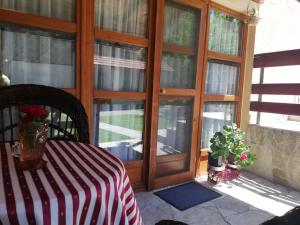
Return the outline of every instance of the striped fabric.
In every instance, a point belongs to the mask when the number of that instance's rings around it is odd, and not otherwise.
[[[42,169],[34,171],[22,171],[16,167],[17,159],[11,156],[11,146],[10,143],[0,144],[0,224],[25,225],[37,224],[54,225],[59,224],[63,225],[82,224],[125,225],[142,225],[142,219],[126,172],[124,166],[121,161],[106,151],[98,148],[92,145],[62,141],[48,141],[44,158],[48,162],[46,167]]]

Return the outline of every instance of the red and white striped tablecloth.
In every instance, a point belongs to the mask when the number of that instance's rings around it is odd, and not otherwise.
[[[48,141],[46,147],[44,158],[48,163],[45,168],[34,171],[23,171],[16,167],[17,159],[11,156],[11,145],[8,143],[0,144],[0,224],[25,225],[30,224],[63,224],[69,225],[76,224],[133,225],[143,225],[140,213],[137,206],[135,197],[126,172],[124,166],[121,161],[106,151],[91,145],[80,143],[61,141]]]

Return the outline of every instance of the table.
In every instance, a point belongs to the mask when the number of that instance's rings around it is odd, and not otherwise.
[[[143,224],[141,217],[131,185],[124,166],[120,160],[105,150],[88,144],[78,143],[66,141],[55,141],[51,140],[46,143],[46,151],[43,159],[48,162],[46,167],[42,169],[34,171],[22,171],[17,166],[17,158],[11,157],[11,149],[12,145],[9,143],[0,144],[0,224],[26,225],[27,224],[65,224],[69,225],[74,224],[141,225]]]

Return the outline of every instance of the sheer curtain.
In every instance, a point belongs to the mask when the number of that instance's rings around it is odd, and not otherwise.
[[[196,49],[196,45],[198,26],[198,13],[190,8],[175,3],[170,1],[166,1],[164,16],[164,35],[163,39],[165,44],[171,44],[176,45],[185,46]],[[195,55],[191,54],[181,53],[170,53],[165,51],[163,53],[161,67],[160,83],[161,87],[176,88],[195,88],[195,68],[196,64]]]
[[[235,18],[222,13],[216,12],[218,11],[211,10],[210,15],[210,23],[209,38],[209,42],[208,49],[211,51],[220,52],[231,55],[241,55],[241,37],[242,25],[241,21]]]
[[[97,101],[94,105],[94,124],[98,124],[94,128],[94,143],[99,146],[104,148],[116,155],[124,161],[142,159],[143,145],[144,113],[144,101],[132,101],[126,100],[122,101],[114,100],[109,100],[107,101]]]
[[[143,37],[147,37],[147,30],[148,8],[148,0],[95,0],[95,26],[103,29],[121,33],[124,33],[136,36]]]
[[[75,84],[75,41],[68,36],[61,34],[50,33],[40,30],[36,30],[24,28],[7,26],[0,26],[0,56],[2,72],[10,79],[10,84],[21,84],[25,83],[40,84],[63,88],[74,88]]]
[[[196,11],[195,11],[190,8],[167,1],[165,6],[164,27],[164,42],[169,43],[188,46],[193,47],[196,45],[198,26],[198,20],[199,16]]]
[[[114,44],[106,42],[96,42],[94,49],[94,84],[96,89],[118,91],[134,91],[143,92],[145,89],[145,70],[146,66],[145,57],[145,48],[124,45]]]
[[[239,79],[239,67],[237,64],[215,60],[209,60],[207,64],[206,86],[205,93],[209,95],[237,95],[237,91]]]
[[[202,129],[201,148],[208,148],[210,145],[210,140],[213,136],[215,132],[220,131],[222,131],[223,127],[225,124],[229,124],[233,122],[235,122],[235,112],[236,106],[234,103],[222,102],[206,102],[204,105],[203,121],[202,125]]]
[[[160,82],[161,87],[182,88],[194,88],[195,86],[195,61],[193,56],[189,56],[182,54],[174,54],[164,53],[162,59],[161,69]]]
[[[75,21],[75,0],[0,0],[0,8],[4,8],[9,9],[20,11],[36,15],[42,16],[59,19],[70,21]]]

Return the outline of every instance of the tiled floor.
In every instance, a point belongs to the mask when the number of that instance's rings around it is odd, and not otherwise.
[[[144,192],[136,194],[138,201],[138,205],[141,211],[145,225],[153,225],[160,220],[165,219],[179,220],[190,225],[257,225],[277,215],[283,214],[297,205],[300,205],[300,192],[294,190],[271,182],[259,177],[253,175],[247,172],[243,172],[241,176],[236,180],[211,187],[223,195],[219,198],[193,207],[187,210],[183,211],[178,210],[150,192]],[[207,186],[212,186],[205,181],[198,181]]]

